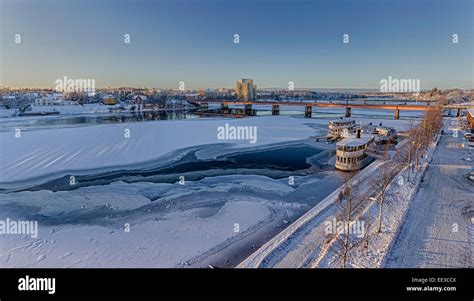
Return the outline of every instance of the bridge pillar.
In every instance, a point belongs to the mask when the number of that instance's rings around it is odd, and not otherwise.
[[[229,113],[229,111],[228,104],[224,103],[221,103],[221,113],[225,113],[225,114]]]
[[[398,120],[399,119],[399,115],[400,111],[401,110],[397,109],[394,111],[394,119]]]
[[[460,117],[461,115],[461,109],[457,109],[457,112],[456,117]]]
[[[280,106],[277,104],[273,104],[272,107],[272,115],[279,115],[280,110]]]
[[[351,117],[351,108],[350,107],[346,107],[345,112],[345,116],[346,118]]]
[[[245,104],[244,109],[245,115],[252,115],[253,111],[252,110],[252,105],[251,103],[249,104]]]
[[[308,105],[305,108],[305,117],[307,118],[311,118],[312,116],[312,106]]]

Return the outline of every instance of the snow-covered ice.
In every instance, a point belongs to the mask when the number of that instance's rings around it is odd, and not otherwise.
[[[0,187],[9,184],[53,174],[78,172],[82,174],[103,169],[118,169],[153,161],[173,151],[200,145],[227,143],[235,144],[235,148],[245,148],[305,139],[318,133],[314,128],[305,125],[312,122],[302,118],[294,118],[287,116],[240,119],[171,120],[148,123],[136,123],[105,125],[87,127],[30,131],[22,131],[20,139],[15,137],[15,132],[0,132]],[[257,143],[253,144],[246,140],[219,140],[217,136],[217,128],[227,123],[233,126],[257,126]],[[130,134],[130,138],[125,137],[127,129]]]

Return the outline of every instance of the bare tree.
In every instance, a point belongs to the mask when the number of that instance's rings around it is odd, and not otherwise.
[[[356,172],[344,172],[345,183],[342,187],[339,195],[339,199],[337,204],[339,209],[336,220],[343,223],[343,229],[337,228],[337,233],[334,233],[336,237],[336,247],[335,252],[339,257],[342,269],[347,267],[347,260],[351,251],[358,247],[361,243],[362,239],[353,234],[350,228],[352,223],[354,222],[354,216],[362,209],[361,205],[362,199],[359,194],[359,186],[353,178]]]
[[[425,112],[423,119],[416,125],[412,121],[410,124],[409,129],[405,132],[407,136],[406,141],[401,149],[403,153],[402,157],[407,160],[405,161],[408,166],[408,178],[410,178],[415,168],[420,168],[420,159],[426,155],[430,145],[435,139],[442,126],[442,107],[439,103],[433,106],[430,106],[429,110]]]
[[[386,199],[393,196],[393,193],[389,193],[389,189],[396,176],[401,170],[404,164],[400,162],[400,153],[398,150],[392,159],[388,161],[388,149],[386,149],[385,155],[386,161],[382,163],[381,167],[378,170],[378,174],[372,177],[369,183],[371,190],[375,193],[375,197],[378,201],[379,206],[378,223],[378,228],[377,232],[379,233],[382,231],[383,209]]]
[[[426,112],[423,118],[417,127],[411,129],[407,132],[408,136],[408,140],[403,147],[399,148],[391,160],[388,160],[387,148],[385,158],[386,160],[378,170],[378,175],[372,177],[370,185],[379,204],[378,227],[377,233],[382,232],[383,207],[386,202],[387,198],[392,198],[397,196],[396,192],[390,192],[391,185],[394,181],[396,176],[402,169],[405,164],[405,159],[407,159],[409,171],[409,178],[412,171],[412,165],[419,169],[421,158],[426,155],[430,145],[435,139],[442,125],[442,106],[436,105]]]
[[[416,134],[414,138],[416,148],[415,149],[415,157],[416,167],[419,167],[420,160],[426,153],[430,145],[435,139],[442,126],[443,119],[442,112],[442,106],[438,103],[430,108],[430,110],[426,111],[424,117],[421,121],[416,130]]]
[[[376,199],[377,198],[371,197],[369,197],[367,201],[367,211],[365,220],[366,226],[366,228],[364,238],[364,243],[365,255],[368,256],[369,245],[370,233],[371,227],[370,229],[371,223],[371,207],[374,201],[375,203]]]
[[[398,155],[398,159],[406,164],[408,168],[408,179],[410,179],[412,171],[414,158],[415,148],[415,141],[417,126],[414,121],[410,119],[408,129],[404,133],[406,137],[402,144],[398,146],[397,150],[399,154]]]

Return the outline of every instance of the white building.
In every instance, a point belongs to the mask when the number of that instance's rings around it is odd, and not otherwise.
[[[35,100],[34,102],[35,106],[46,106],[59,105],[63,105],[64,103],[63,94],[61,93],[52,93],[36,99]]]

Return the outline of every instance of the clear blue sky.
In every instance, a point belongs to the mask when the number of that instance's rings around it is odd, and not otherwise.
[[[94,78],[98,87],[127,85],[145,87],[177,88],[179,81],[184,81],[187,88],[234,87],[237,78],[252,77],[259,87],[287,87],[289,81],[293,81],[296,88],[379,88],[381,79],[390,76],[397,78],[420,78],[422,90],[436,86],[442,88],[453,87],[472,88],[474,80],[473,50],[474,4],[473,0],[278,0],[136,0],[0,0],[1,28],[1,84],[11,86],[53,86],[56,78]],[[344,45],[341,39],[344,33],[350,34],[350,44]],[[131,34],[131,44],[123,44],[124,33]],[[14,44],[16,33],[22,34],[22,44]],[[459,44],[451,44],[453,33],[459,34]],[[234,33],[240,34],[240,44],[233,44]]]

